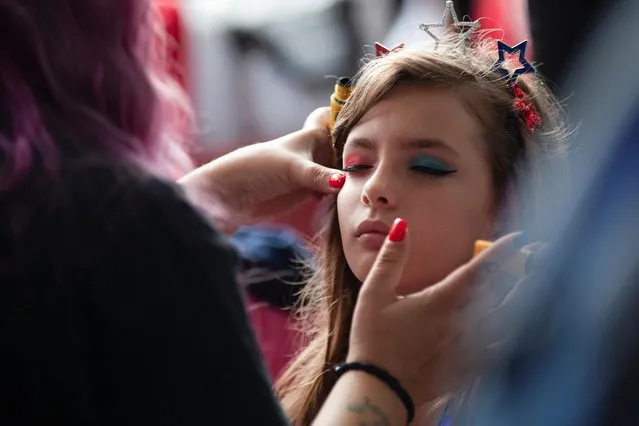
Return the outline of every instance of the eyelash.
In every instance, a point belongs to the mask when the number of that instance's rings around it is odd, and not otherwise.
[[[441,177],[453,174],[457,172],[457,170],[446,170],[440,169],[424,166],[410,166],[410,170],[415,171],[419,173],[425,174],[437,177]],[[369,165],[355,164],[343,168],[342,170],[347,173],[355,173],[367,170],[373,167]]]
[[[343,168],[342,171],[347,172],[354,172],[366,170],[370,169],[372,166],[367,165],[355,164],[354,165],[350,165]]]
[[[458,170],[450,169],[452,170],[447,170],[430,167],[424,166],[411,166],[410,169],[418,172],[430,175],[439,177],[454,174]]]

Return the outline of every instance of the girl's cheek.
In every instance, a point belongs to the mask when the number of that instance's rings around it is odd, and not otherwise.
[[[353,176],[347,176],[344,186],[337,196],[337,200],[338,214],[341,207],[347,209],[342,213],[347,214],[349,207],[357,206],[361,199],[362,187],[366,180]]]

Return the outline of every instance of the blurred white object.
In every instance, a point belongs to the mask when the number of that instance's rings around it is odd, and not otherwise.
[[[384,39],[384,44],[388,46],[394,46],[402,42],[409,43],[428,41],[429,37],[425,32],[419,29],[420,24],[440,21],[444,10],[445,0],[405,0],[403,3],[398,15]]]
[[[371,45],[386,35],[392,3],[388,0],[183,0],[181,7],[188,60],[188,83],[198,120],[200,140],[204,149],[227,150],[241,143],[254,142],[256,138],[275,137],[299,128],[308,114],[318,106],[327,105],[333,83],[324,76],[338,73],[345,60],[353,65],[366,53],[363,45],[354,55],[339,28],[353,32],[365,45]],[[237,45],[236,33],[258,34],[268,40],[276,40],[279,53],[292,59],[299,73],[308,74],[309,85],[302,81],[293,81],[261,48],[242,52]],[[343,3],[353,8],[354,28],[330,13]]]

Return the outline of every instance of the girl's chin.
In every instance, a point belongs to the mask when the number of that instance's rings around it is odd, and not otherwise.
[[[434,284],[435,282],[425,281],[425,276],[419,279],[402,279],[395,289],[398,296],[404,296],[416,293]],[[356,268],[351,268],[351,270],[357,279],[362,283],[365,281],[376,259],[376,253],[371,254],[365,253],[367,254],[362,253],[358,259],[357,266]]]

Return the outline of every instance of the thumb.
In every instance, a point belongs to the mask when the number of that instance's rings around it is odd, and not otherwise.
[[[323,166],[308,160],[299,163],[299,166],[293,170],[294,175],[293,179],[297,182],[300,187],[313,191],[325,194],[330,194],[337,193],[343,186],[347,176],[339,170]]]
[[[330,114],[330,107],[321,107],[314,110],[306,119],[304,124],[303,129],[318,129],[316,128],[324,129],[328,129],[328,126]]]
[[[396,288],[401,278],[406,261],[408,249],[407,238],[407,224],[405,220],[397,218],[395,221],[362,287],[360,297],[385,305],[392,303],[396,298]]]

